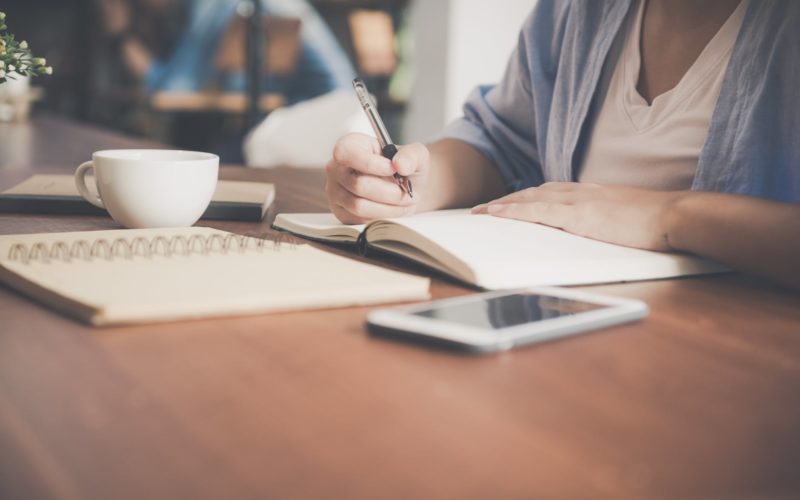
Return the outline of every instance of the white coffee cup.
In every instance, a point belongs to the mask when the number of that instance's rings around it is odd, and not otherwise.
[[[218,175],[219,157],[213,154],[201,152],[170,150],[131,149],[127,150],[106,150],[93,153],[92,160],[81,164],[75,172],[75,183],[80,194],[93,205],[107,209],[113,219],[127,228],[142,228],[190,226],[198,220],[209,205],[215,189]],[[86,175],[93,170],[99,196],[89,191],[86,185]]]

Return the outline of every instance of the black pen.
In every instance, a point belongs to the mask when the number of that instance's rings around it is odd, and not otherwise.
[[[374,130],[380,146],[382,155],[391,161],[398,151],[396,146],[394,145],[371,97],[365,84],[361,78],[355,78],[352,83],[360,103],[368,119]],[[411,181],[406,177],[401,176],[399,173],[395,172],[394,177],[401,189],[406,192],[413,198],[413,193]]]

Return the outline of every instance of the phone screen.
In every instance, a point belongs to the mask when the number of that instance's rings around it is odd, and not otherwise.
[[[486,329],[500,329],[528,323],[568,316],[583,312],[601,309],[609,306],[559,297],[535,294],[510,294],[447,305],[414,312],[413,315]]]

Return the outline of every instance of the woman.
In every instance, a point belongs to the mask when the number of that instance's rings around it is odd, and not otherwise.
[[[354,134],[340,139],[328,168],[327,192],[332,211],[343,222],[356,223],[379,217],[401,216],[432,209],[474,206],[473,211],[550,225],[587,237],[640,248],[692,252],[800,289],[800,204],[800,113],[798,109],[800,70],[800,3],[791,1],[705,0],[540,0],[524,27],[503,79],[497,86],[478,88],[465,104],[465,117],[450,126],[440,139],[428,145],[405,145],[391,162],[380,157],[375,140]],[[414,198],[403,192],[390,176],[395,172],[412,178]]]

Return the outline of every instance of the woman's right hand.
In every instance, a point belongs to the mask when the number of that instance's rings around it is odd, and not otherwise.
[[[333,157],[326,166],[327,179],[326,190],[330,207],[334,215],[344,224],[359,224],[380,218],[399,217],[415,214],[419,201],[424,196],[430,168],[430,155],[427,147],[420,143],[398,146],[398,152],[391,161],[382,156],[379,144],[375,138],[362,134],[353,133],[340,138],[333,151]],[[413,186],[413,197],[404,191],[393,176],[395,173],[408,177]]]

